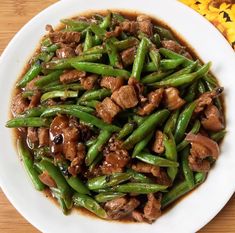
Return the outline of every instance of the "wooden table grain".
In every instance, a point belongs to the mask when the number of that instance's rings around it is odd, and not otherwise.
[[[0,55],[8,43],[19,29],[26,23],[34,16],[39,12],[48,6],[56,2],[56,0],[0,0]],[[39,231],[35,228],[22,217],[15,209],[7,199],[0,189],[0,232],[9,233],[38,233]],[[235,233],[235,194],[219,214],[208,224],[204,228],[199,231],[202,233],[219,233],[223,232],[230,233]]]

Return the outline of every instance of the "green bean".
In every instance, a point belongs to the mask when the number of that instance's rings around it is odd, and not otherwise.
[[[101,153],[100,152],[94,160],[89,167],[89,171],[92,172],[93,170],[99,162],[101,162],[103,158],[103,154]]]
[[[196,98],[198,86],[198,82],[196,81],[192,83],[187,90],[187,94],[184,96],[184,100],[189,103],[190,102],[191,102]]]
[[[198,85],[198,90],[200,94],[202,94],[206,92],[206,90],[203,82],[201,81],[203,80],[199,80]]]
[[[136,154],[136,158],[142,161],[152,165],[163,167],[177,167],[179,166],[178,162],[173,161],[166,159],[163,158],[158,156],[153,155],[147,152],[143,152],[141,153],[137,155]]]
[[[68,69],[73,68],[72,63],[77,62],[88,62],[95,61],[99,60],[102,56],[102,54],[86,54],[75,57],[62,59],[60,59],[51,61],[43,64],[43,67],[47,69],[53,69],[51,70],[58,69]]]
[[[112,14],[110,11],[107,16],[105,16],[103,20],[100,24],[99,26],[103,29],[107,29],[111,26],[112,18]]]
[[[76,206],[80,206],[85,208],[87,209],[98,216],[102,218],[107,218],[107,215],[104,209],[92,198],[87,195],[76,193],[75,193],[73,197],[73,201]]]
[[[65,216],[68,212],[68,210],[65,203],[63,198],[61,196],[60,190],[56,188],[50,188],[51,191],[53,196],[54,197],[56,198],[62,210],[63,214],[65,214]]]
[[[159,26],[154,26],[154,29],[158,34],[161,38],[162,40],[165,39],[171,40],[175,40],[175,39],[171,32],[169,32],[171,31],[167,29]]]
[[[122,15],[117,13],[113,13],[113,19],[119,23],[126,21],[125,20],[125,19]]]
[[[99,39],[103,39],[106,33],[106,30],[102,28],[98,25],[94,24],[91,24],[90,28],[92,31]]]
[[[98,45],[96,46],[95,46],[83,52],[83,55],[96,54],[102,54],[107,52],[104,47],[103,45]]]
[[[194,134],[197,134],[199,132],[201,124],[199,120],[196,120],[190,132]],[[189,143],[188,141],[184,140],[177,145],[177,150],[178,152],[184,149]]]
[[[87,153],[85,160],[85,162],[87,166],[91,165],[91,164],[97,156],[98,154],[101,150],[104,144],[108,141],[111,136],[111,132],[104,130],[102,130],[99,135],[95,144],[90,147]]]
[[[178,77],[174,79],[165,80],[158,82],[156,82],[149,85],[155,87],[173,86],[175,87],[184,85],[192,83],[192,82],[197,80],[207,73],[208,72],[211,65],[211,62],[209,62],[200,68],[200,69],[193,73],[189,74],[185,74]]]
[[[134,170],[129,168],[128,170],[127,168],[127,173],[130,173],[131,175],[131,180],[135,181],[133,182],[142,183],[154,183],[152,179],[148,177],[141,173],[139,173]]]
[[[45,52],[49,53],[54,52],[59,48],[61,47],[57,44],[52,44],[52,45],[44,47],[41,47],[41,51],[44,52]]]
[[[125,141],[123,145],[126,149],[129,149],[133,148],[135,144],[136,144],[143,139],[153,130],[154,130],[157,125],[159,125],[165,121],[169,114],[169,111],[167,110],[161,110],[159,111],[154,113],[149,116]]]
[[[63,105],[58,105],[50,107],[46,110],[44,112],[41,116],[42,117],[47,117],[54,116],[55,112],[56,113],[71,115],[78,118],[83,121],[89,124],[91,124],[97,127],[98,128],[106,130],[112,132],[116,132],[120,130],[120,128],[114,125],[111,125],[104,122],[98,118],[90,114],[80,110],[72,105],[67,105],[69,106]]]
[[[175,141],[173,136],[171,132],[169,132],[169,136],[168,138],[165,134],[164,137],[163,142],[165,149],[165,157],[170,160],[173,161],[177,161],[177,153]],[[168,169],[167,167],[167,173],[173,182],[178,172],[178,168],[176,167],[169,167]]]
[[[85,142],[85,145],[88,147],[92,146],[97,140],[97,138],[93,138],[89,139],[89,140]]]
[[[33,150],[34,159],[36,160],[40,160],[43,158],[41,157],[49,156],[51,152],[50,153],[50,148],[46,146],[42,147],[41,147]]]
[[[75,91],[84,90],[83,86],[81,84],[77,83],[72,83],[70,84],[64,84],[48,85],[46,86],[41,89],[43,93],[53,91],[73,90]]]
[[[121,62],[120,62],[121,60],[118,52],[117,49],[112,41],[112,38],[111,38],[107,40],[106,40],[105,44],[105,48],[108,54],[109,58],[110,65],[114,67],[121,68],[122,66]]]
[[[62,70],[57,70],[53,72],[52,72],[49,74],[40,78],[39,80],[35,81],[35,85],[40,88],[45,87],[43,86],[47,85],[52,82],[57,81],[58,81],[61,74],[62,74]]]
[[[36,62],[36,63],[32,65],[25,75],[23,77],[17,84],[17,87],[21,87],[21,88],[25,87],[27,83],[34,79],[41,71],[41,66],[39,62]]]
[[[114,199],[122,197],[126,195],[126,194],[118,192],[103,192],[105,193],[100,193],[95,196],[95,200],[100,203],[102,203],[113,200]]]
[[[168,193],[164,194],[162,199],[161,206],[163,209],[174,201],[182,196],[192,190],[193,189],[189,187],[187,182],[185,181],[182,182],[174,186],[173,187]],[[206,177],[206,173],[196,173],[195,176],[195,184],[194,188],[203,183]]]
[[[150,134],[149,132],[149,135],[148,135],[142,140],[135,145],[132,155],[132,158],[134,158],[140,153],[143,151],[150,141],[154,133],[153,130]]]
[[[161,47],[161,39],[158,33],[155,33],[153,36],[152,40],[153,42],[157,47],[157,48]]]
[[[163,130],[165,134],[169,134],[170,132],[174,133],[175,131],[176,124],[178,119],[179,113],[179,109],[178,109],[174,111],[170,116],[165,124],[164,129],[165,130]]]
[[[133,121],[139,126],[148,118],[146,117],[142,117],[138,115],[134,115],[133,117]]]
[[[87,91],[80,97],[79,102],[79,103],[81,102],[93,100],[101,100],[111,95],[111,91],[105,88],[103,88],[101,89],[95,90],[91,90]]]
[[[210,138],[215,141],[218,142],[223,139],[226,133],[226,131],[225,130],[221,130],[221,131],[213,133],[210,134]]]
[[[91,34],[90,30],[87,30],[85,39],[84,44],[83,52],[84,50],[84,52],[91,48],[92,48],[93,44],[92,34]]]
[[[134,37],[128,37],[127,39],[119,41],[114,42],[114,46],[116,47],[118,51],[121,51],[127,49],[136,45],[139,43],[139,40]]]
[[[167,186],[157,184],[141,183],[128,183],[124,184],[118,185],[114,188],[115,191],[125,193],[133,193],[142,194],[155,193],[161,191],[163,191],[167,189]]]
[[[176,68],[184,62],[184,59],[162,59],[160,63],[160,65],[161,69],[165,70],[169,70],[174,69]]]
[[[167,80],[176,78],[182,75],[192,73],[190,72],[194,71],[198,64],[198,63],[197,59],[195,62],[193,62],[189,65],[184,68],[183,68],[178,71],[177,71],[170,75],[165,78],[164,80]]]
[[[39,117],[26,117],[28,118],[20,117],[16,117],[18,118],[14,118],[8,121],[7,120],[6,127],[10,128],[27,127],[48,127],[50,122],[49,121],[48,119],[43,119]]]
[[[27,92],[26,90],[22,92],[22,97],[25,98],[29,98],[33,96],[34,94],[34,92],[29,90]]]
[[[41,61],[45,62],[49,62],[53,57],[54,56],[54,52],[48,52],[50,53],[46,52],[42,52],[36,55],[36,56],[31,59],[31,64],[33,64]]]
[[[44,102],[49,99],[55,98],[59,98],[59,97],[64,99],[69,98],[76,98],[78,96],[78,92],[76,91],[52,91],[50,92],[44,93],[41,97],[41,103]]]
[[[173,72],[171,70],[167,71],[164,71],[160,70],[155,72],[154,72],[146,76],[142,79],[141,78],[141,83],[146,84],[152,83],[160,81],[166,77],[169,77],[167,76]]]
[[[66,206],[69,210],[72,206],[71,194],[71,190],[65,179],[61,173],[58,167],[57,167],[52,163],[48,161],[43,159],[39,164],[40,164],[43,170],[44,171],[48,172],[49,176],[54,180],[56,184],[58,189],[60,190],[62,198],[64,199]]]
[[[66,25],[73,28],[76,28],[76,31],[82,31],[87,28],[89,27],[90,23],[89,23],[85,21],[78,20],[68,19],[62,19],[61,22]]]
[[[194,110],[196,107],[196,103],[195,101],[191,103],[180,113],[177,123],[175,133],[175,135],[174,135],[176,143],[179,143],[181,141],[184,136],[189,123],[193,114]]]
[[[122,139],[124,138],[132,133],[136,125],[135,122],[127,122],[120,131],[117,137],[120,141]]]
[[[53,44],[50,38],[48,37],[47,37],[41,41],[41,46],[47,47]]]
[[[44,190],[45,186],[40,180],[38,176],[39,176],[39,174],[36,170],[33,163],[32,157],[28,149],[24,146],[22,141],[21,140],[17,140],[17,147],[18,153],[22,159],[24,166],[35,188],[40,191]]]
[[[149,62],[148,64],[144,65],[143,70],[143,72],[156,72],[157,70],[157,68],[153,62]]]
[[[145,61],[145,57],[147,53],[148,49],[148,43],[146,38],[143,38],[140,43],[138,47],[136,56],[134,62],[132,70],[132,72],[131,76],[137,79],[138,80],[140,80],[140,78],[143,67]]]
[[[41,106],[37,107],[28,109],[24,112],[23,113],[23,114],[17,116],[19,117],[23,117],[27,118],[32,117],[38,117],[44,112],[46,108],[44,106]]]
[[[112,173],[114,174],[110,175],[99,176],[88,180],[87,185],[90,190],[103,189],[103,188],[112,187],[119,184],[124,182],[130,179],[131,178],[131,174],[129,173]]]
[[[77,69],[80,70],[97,74],[105,76],[121,76],[125,78],[129,78],[130,76],[130,72],[122,69],[116,69],[111,66],[103,64],[87,62],[75,62],[71,64],[73,65],[72,66]]]
[[[187,182],[189,188],[193,188],[195,184],[194,177],[193,173],[189,166],[188,160],[189,152],[189,146],[188,146],[182,150],[181,155],[180,154],[182,164],[182,168],[186,182]]]
[[[149,54],[152,61],[156,67],[157,70],[159,70],[161,57],[160,56],[159,52],[155,49],[151,48]]]
[[[76,177],[70,176],[72,177],[66,178],[66,180],[70,187],[72,187],[72,189],[79,193],[84,194],[90,194],[90,192],[86,185],[77,177]]]
[[[101,103],[99,101],[95,100],[90,100],[88,101],[79,101],[79,104],[85,106],[92,107],[90,108],[95,108],[98,103]]]

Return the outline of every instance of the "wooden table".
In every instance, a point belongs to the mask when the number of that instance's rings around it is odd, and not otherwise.
[[[38,0],[0,0],[0,54],[17,31],[35,15],[43,9],[57,1],[55,0],[44,0],[46,1]],[[0,190],[0,232],[9,233],[19,233],[24,232],[31,233],[35,233],[39,232],[18,213]],[[230,233],[235,232],[235,194],[222,211],[207,225],[199,232],[204,233],[209,232],[214,233],[218,232],[219,233],[223,232]]]

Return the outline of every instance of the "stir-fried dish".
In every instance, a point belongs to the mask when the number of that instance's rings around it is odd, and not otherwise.
[[[14,117],[5,124],[10,128],[18,128],[17,147],[25,167],[37,191],[48,190],[58,202],[65,214],[74,206],[81,207],[104,219],[130,219],[134,221],[152,223],[161,215],[161,211],[182,196],[199,186],[204,180],[220,153],[218,144],[225,135],[224,111],[220,96],[223,91],[214,77],[208,73],[212,63],[203,64],[198,60],[194,59],[188,48],[180,43],[169,29],[161,26],[146,15],[130,16],[109,11],[106,15],[95,14],[62,20],[63,26],[55,31],[51,25],[46,26],[47,33],[41,42],[40,47],[30,61],[25,73],[16,83],[16,94],[13,96],[11,110]]]

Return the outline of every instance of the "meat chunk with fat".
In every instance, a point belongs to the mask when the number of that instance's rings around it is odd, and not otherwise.
[[[147,103],[145,103],[143,107],[142,107],[138,110],[138,114],[142,116],[147,115],[148,115],[153,111],[159,106],[163,96],[164,90],[163,88],[158,88],[160,89],[156,89],[156,90],[149,93],[147,99],[148,99]]]
[[[56,183],[51,177],[48,173],[48,172],[45,171],[38,176],[41,182],[50,187],[56,188],[57,187]]]
[[[183,106],[186,102],[186,101],[181,98],[179,92],[179,90],[173,87],[168,87],[170,88],[165,89],[164,94],[164,103],[166,107],[170,110],[174,110],[179,108]]]
[[[25,90],[28,91],[33,91],[39,88],[35,85],[36,80],[37,81],[41,79],[40,78],[42,77],[38,76],[36,77],[32,80],[26,84]]]
[[[139,22],[126,20],[120,24],[122,31],[127,32],[128,32],[128,33],[133,35],[137,33],[138,29],[138,23]]]
[[[147,194],[148,200],[144,208],[144,217],[147,221],[151,223],[152,222],[158,218],[161,214],[161,201],[155,197],[153,193]]]
[[[104,207],[107,212],[107,215],[112,219],[120,219],[132,213],[132,211],[138,207],[140,203],[136,198],[130,198],[128,201],[128,199],[124,197],[120,197],[122,198],[119,198],[106,202]]]
[[[38,127],[38,132],[39,146],[41,147],[45,146],[49,146],[49,129],[47,128],[40,127],[39,129]]]
[[[123,109],[126,109],[134,107],[138,104],[138,100],[134,87],[130,85],[127,85],[123,86],[119,89],[113,92],[111,99]]]
[[[111,123],[113,119],[121,110],[119,106],[113,102],[111,98],[107,97],[101,102],[96,105],[96,110],[99,117],[103,119],[105,122],[110,123]]]
[[[162,131],[158,130],[157,130],[155,134],[155,137],[154,142],[152,148],[152,150],[156,153],[160,154],[164,152],[165,148],[164,149],[163,139],[163,135]]]
[[[117,90],[122,86],[124,85],[124,79],[121,77],[120,77],[105,76],[101,79],[100,86],[103,87],[104,87],[111,90],[113,93],[116,89]]]
[[[121,34],[123,30],[122,31],[122,27],[118,26],[117,25],[113,31],[106,32],[105,36],[106,38],[115,37],[119,37]]]
[[[136,51],[136,47],[132,47],[130,48],[129,48],[121,52],[121,56],[122,62],[125,68],[126,67],[130,65],[133,64],[135,57]]]
[[[138,172],[143,173],[151,173],[153,176],[158,177],[160,174],[160,167],[149,164],[142,162],[137,162],[136,164],[132,164],[132,169]]]
[[[161,42],[163,47],[172,51],[176,53],[182,54],[181,53],[185,52],[185,48],[182,46],[177,42],[173,40],[162,40]]]
[[[83,88],[86,90],[90,90],[90,89],[94,88],[95,85],[98,78],[98,76],[94,74],[91,74],[85,77],[83,77],[79,79]]]
[[[56,51],[56,55],[59,59],[70,58],[76,56],[74,49],[70,47],[65,47],[63,48],[57,49]]]
[[[204,128],[208,130],[216,132],[222,130],[224,128],[223,119],[221,114],[217,107],[215,105],[211,104],[212,105],[207,106],[204,112],[205,118],[202,118],[201,122]]]
[[[29,103],[28,99],[24,98],[22,95],[22,93],[18,93],[20,94],[15,95],[12,100],[11,107],[12,114],[15,116],[24,112],[25,112],[25,111],[28,107]]]
[[[51,32],[49,33],[49,37],[53,43],[57,43],[60,42],[65,43],[69,43],[76,42],[76,43],[80,42],[81,35],[80,32],[74,32],[58,31],[54,31],[56,32]]]
[[[153,35],[153,24],[151,22],[151,18],[146,15],[139,15],[137,18],[138,26],[139,30],[144,33],[150,37]]]
[[[75,82],[80,80],[81,79],[86,77],[86,72],[82,71],[75,70],[72,70],[64,72],[61,76],[60,74],[60,82],[64,83],[65,84]]]

